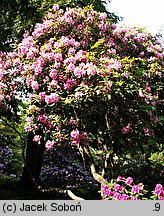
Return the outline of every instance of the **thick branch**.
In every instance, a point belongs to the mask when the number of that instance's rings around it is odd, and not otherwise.
[[[101,175],[97,173],[93,159],[88,147],[84,147],[84,151],[86,160],[90,166],[91,172],[93,176],[94,179],[101,184],[105,185],[106,183],[107,185],[107,182]]]

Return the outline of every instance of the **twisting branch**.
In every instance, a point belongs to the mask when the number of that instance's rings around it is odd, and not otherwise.
[[[105,185],[106,183],[107,185],[107,182],[101,175],[97,173],[93,159],[93,158],[90,152],[89,147],[84,147],[84,152],[86,160],[90,166],[91,172],[92,174],[94,179],[101,184]]]
[[[24,141],[25,140],[17,129],[13,126],[9,124],[6,120],[1,117],[0,118],[5,124],[11,128],[18,134],[22,141],[23,140]]]

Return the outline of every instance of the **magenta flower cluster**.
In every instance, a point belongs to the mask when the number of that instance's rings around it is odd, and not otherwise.
[[[146,192],[144,189],[144,185],[142,184],[134,185],[133,182],[133,178],[129,177],[127,178],[120,176],[119,175],[117,179],[114,183],[113,181],[107,185],[102,185],[101,190],[103,199],[114,200],[138,200],[147,199],[149,198],[144,196],[146,196]],[[155,188],[155,191],[151,192],[153,195],[153,193],[157,196],[152,198],[163,200],[164,198],[164,188],[161,184],[157,184]],[[118,183],[119,182],[121,183]]]

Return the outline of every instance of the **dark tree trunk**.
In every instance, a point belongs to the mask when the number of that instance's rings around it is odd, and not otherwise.
[[[24,166],[22,174],[20,181],[21,186],[25,189],[34,189],[34,185],[33,181],[31,177],[33,177],[36,181],[38,184],[39,182],[39,178],[41,170],[42,163],[45,149],[44,141],[42,139],[40,144],[37,143],[39,142],[35,142],[33,141],[34,135],[31,131],[28,135],[28,138],[26,152],[26,163]],[[43,138],[43,134],[40,133],[40,134]],[[32,176],[31,175],[32,173]]]

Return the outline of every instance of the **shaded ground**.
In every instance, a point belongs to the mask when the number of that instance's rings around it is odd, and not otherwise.
[[[1,184],[1,181],[0,183],[0,200],[60,200],[69,199],[69,197],[64,196],[66,195],[62,195],[55,193],[48,193],[44,194],[39,192],[29,190],[25,190],[25,189],[19,187],[19,183],[17,182],[12,182],[10,185],[9,183],[5,184]]]

